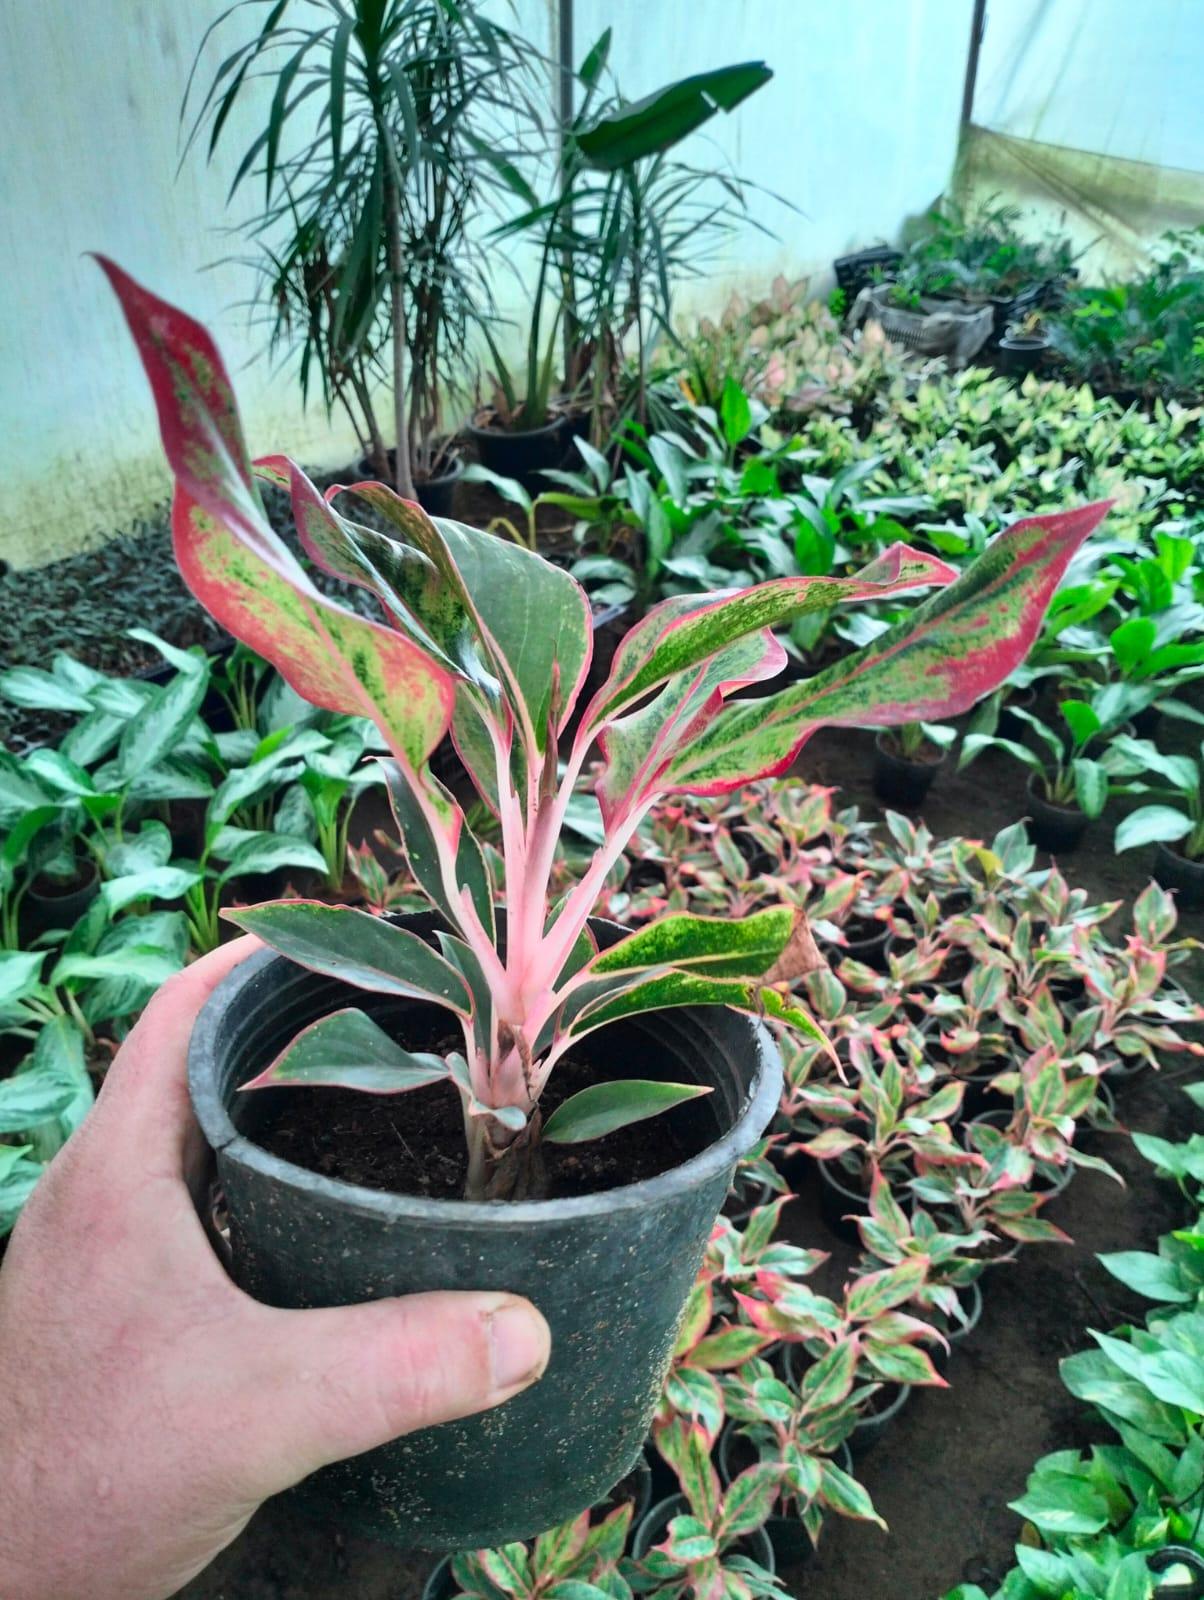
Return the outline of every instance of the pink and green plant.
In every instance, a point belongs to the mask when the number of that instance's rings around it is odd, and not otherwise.
[[[175,488],[172,518],[175,553],[186,582],[218,622],[269,661],[313,705],[373,719],[389,750],[389,791],[412,874],[445,925],[435,948],[412,931],[357,910],[302,901],[267,903],[231,917],[287,957],[361,988],[438,1004],[453,1016],[464,1051],[409,1053],[359,1008],[345,1007],[311,1025],[252,1082],[256,1088],[282,1084],[340,1085],[388,1095],[444,1080],[461,1096],[468,1151],[466,1194],[475,1199],[540,1193],[540,1142],[589,1140],[706,1091],[696,1084],[620,1081],[582,1089],[543,1121],[539,1101],[553,1069],[586,1033],[624,1017],[676,1005],[723,1004],[819,1033],[788,992],[792,981],[820,960],[798,907],[769,907],[739,921],[674,914],[600,949],[590,921],[599,893],[640,825],[667,796],[723,794],[787,769],[812,734],[825,724],[874,727],[954,716],[988,693],[1024,659],[1070,558],[1107,512],[1105,503],[1016,523],[959,576],[943,562],[896,543],[854,577],[778,579],[744,590],[666,599],[622,639],[606,682],[578,709],[593,646],[589,608],[581,585],[534,553],[457,522],[434,520],[378,482],[354,485],[349,493],[390,530],[386,535],[346,516],[285,456],[250,462],[227,374],[213,341],[201,326],[104,261],[151,383]],[[848,600],[875,600],[929,585],[939,591],[871,644],[812,677],[751,701],[735,692],[778,675],[787,659],[773,629]],[[549,891],[558,844],[578,781],[593,750],[603,757],[594,785],[604,836],[579,882],[554,903]],[[498,819],[505,882],[498,883],[457,799],[430,774],[429,758],[449,732],[478,793]],[[300,542],[316,567],[373,595],[380,619],[363,616],[323,593],[266,518],[255,478],[288,489]]]

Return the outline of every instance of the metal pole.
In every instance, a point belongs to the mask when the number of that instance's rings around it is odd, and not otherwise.
[[[985,30],[986,12],[986,0],[974,0],[974,4],[962,101],[961,122],[963,128],[972,122],[977,77],[981,45]]]

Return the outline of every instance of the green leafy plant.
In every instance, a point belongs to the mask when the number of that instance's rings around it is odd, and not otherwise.
[[[1052,728],[1033,713],[1016,707],[1012,714],[1031,728],[1042,749],[983,732],[969,732],[963,741],[959,770],[966,768],[983,749],[998,747],[1028,768],[1038,779],[1045,797],[1055,806],[1078,809],[1091,819],[1100,816],[1119,778],[1129,771],[1122,758],[1123,746],[1113,740],[1103,754],[1094,757],[1090,752],[1109,731],[1094,706],[1085,700],[1068,698],[1058,704],[1063,729]]]
[[[1177,845],[1181,854],[1191,861],[1204,859],[1204,800],[1201,793],[1201,766],[1199,760],[1189,755],[1164,753],[1151,741],[1125,737],[1117,740],[1118,749],[1131,761],[1134,771],[1153,774],[1161,783],[1136,781],[1129,786],[1131,792],[1155,794],[1157,799],[1134,810],[1118,824],[1115,834],[1115,847],[1118,852],[1157,842]]]
[[[191,141],[205,134],[208,158],[239,124],[230,115],[262,77],[275,82],[264,120],[241,156],[229,193],[262,178],[263,202],[244,230],[265,251],[264,291],[276,344],[302,339],[300,370],[304,389],[312,361],[319,363],[326,395],[347,407],[378,472],[412,500],[415,480],[435,475],[440,463],[443,395],[459,380],[466,337],[485,309],[488,288],[469,226],[483,209],[482,175],[516,172],[515,161],[539,124],[526,90],[530,54],[522,41],[469,0],[322,0],[304,10],[287,2],[272,7],[260,28],[224,58],[198,102],[191,99],[191,78],[182,115],[192,114]],[[390,372],[396,452],[391,473],[372,395],[380,369]],[[241,7],[226,10],[207,32],[200,48]]]
[[[798,580],[664,605],[621,641],[607,680],[583,710],[561,771],[557,749],[587,670],[591,637],[586,596],[572,578],[518,547],[453,523],[437,526],[381,484],[357,485],[355,493],[387,520],[397,538],[346,521],[296,467],[272,457],[258,470],[290,487],[299,534],[314,561],[378,594],[390,623],[371,622],[320,594],[263,516],[221,358],[204,330],[106,263],[151,380],[176,485],[175,548],[190,585],[232,632],[276,664],[300,694],[329,709],[373,718],[391,753],[390,793],[412,872],[447,925],[436,950],[414,933],[349,908],[285,901],[237,913],[233,919],[286,955],[363,987],[435,1001],[457,1020],[465,1049],[442,1056],[410,1054],[354,1006],[307,1028],[254,1083],[335,1083],[392,1092],[444,1080],[461,1095],[469,1144],[467,1193],[503,1197],[539,1188],[539,1142],[588,1139],[697,1095],[700,1086],[617,1081],[581,1090],[543,1122],[538,1101],[551,1070],[580,1037],[618,1017],[681,1003],[731,1004],[818,1033],[815,1023],[786,996],[787,985],[819,960],[799,909],[781,904],[737,923],[673,916],[599,949],[589,918],[608,874],[643,819],[667,794],[734,790],[756,776],[786,768],[814,729],[828,722],[881,725],[956,713],[985,693],[1023,657],[1068,560],[1107,508],[1018,524],[962,577],[857,656],[762,700],[728,701],[731,689],[775,675],[785,658],[770,629],[816,606],[944,581],[947,571],[901,546],[851,580]],[[604,839],[579,883],[554,906],[548,888],[566,812],[595,741],[605,758],[595,783]],[[500,887],[456,800],[429,775],[427,759],[450,727],[481,798],[499,817],[506,900],[504,926],[494,913]]]
[[[632,1506],[627,1502],[594,1521],[589,1512],[545,1532],[528,1544],[514,1543],[492,1549],[458,1553],[451,1558],[451,1573],[460,1600],[551,1600],[629,1600],[632,1590],[620,1570],[632,1516]]]

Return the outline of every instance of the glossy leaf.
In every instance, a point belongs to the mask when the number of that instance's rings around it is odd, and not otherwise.
[[[591,1086],[577,1092],[559,1106],[544,1123],[542,1137],[551,1143],[572,1144],[596,1139],[631,1124],[662,1113],[688,1101],[712,1092],[708,1086],[665,1083],[646,1080],[617,1080]]]
[[[461,974],[416,934],[361,910],[311,901],[277,901],[223,913],[227,919],[302,966],[367,990],[434,1001],[466,1016],[471,1013],[471,997]]]
[[[268,522],[255,486],[228,377],[212,339],[197,322],[145,291],[111,262],[100,261],[119,299],[154,391],[165,451],[177,481],[171,521],[177,560],[186,582],[207,610],[233,634],[274,664],[296,691],[316,706],[373,717],[393,749],[418,768],[447,730],[455,697],[450,677],[404,635],[363,618],[321,595]]]
[[[576,142],[589,166],[612,172],[671,147],[705,123],[720,109],[729,112],[772,78],[772,71],[762,62],[746,62],[689,76],[658,89],[648,96],[607,113],[577,135]]]
[[[328,1086],[348,1088],[375,1094],[395,1094],[434,1083],[450,1076],[446,1060],[430,1053],[406,1051],[364,1012],[351,1007],[331,1013],[303,1029],[263,1072],[239,1087],[246,1090],[289,1085]]]
[[[728,706],[680,752],[664,777],[666,792],[723,793],[752,778],[783,772],[816,727],[828,724],[869,727],[945,719],[969,708],[1006,678],[1028,654],[1053,593],[1075,551],[1101,521],[1109,504],[1099,503],[1078,510],[1023,520],[1005,532],[956,580],[868,646],[812,678],[749,705]]]
[[[655,606],[620,642],[607,680],[586,713],[591,725],[606,721],[676,674],[696,667],[744,635],[783,627],[796,619],[856,600],[884,599],[898,592],[954,581],[957,570],[932,556],[896,542],[852,578],[805,577],[774,580],[747,589],[706,596],[675,596]]]
[[[665,915],[596,955],[586,970],[590,974],[628,973],[668,965],[677,970],[723,978],[753,976],[764,973],[775,963],[789,944],[801,914],[795,907],[779,906],[756,912],[740,920],[679,914]]]

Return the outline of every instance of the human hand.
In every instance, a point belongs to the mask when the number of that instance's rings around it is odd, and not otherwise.
[[[121,1048],[91,1115],[46,1172],[14,1231],[0,1276],[0,1594],[7,1600],[160,1600],[175,1593],[241,1531],[259,1504],[329,1462],[367,1450],[407,1432],[498,1405],[540,1377],[550,1354],[547,1324],[527,1301],[499,1293],[432,1293],[331,1310],[287,1311],[262,1306],[232,1284],[210,1245],[196,1209],[205,1196],[206,1152],[187,1097],[185,1059],[194,1019],[211,990],[256,942],[245,938],[207,956],[162,986]]]

